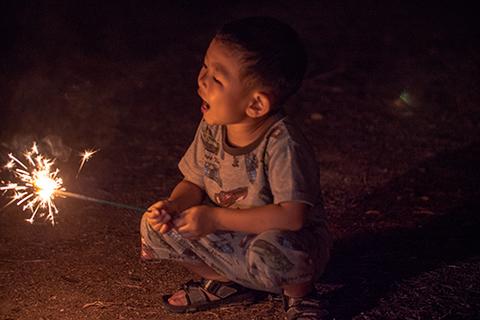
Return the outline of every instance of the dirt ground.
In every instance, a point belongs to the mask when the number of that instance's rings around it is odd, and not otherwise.
[[[311,59],[304,85],[286,107],[303,129],[316,149],[327,212],[335,240],[330,265],[316,287],[330,303],[328,319],[480,319],[480,160],[479,39],[474,36],[479,5],[466,1],[443,5],[418,1],[208,1],[42,1],[1,1],[0,102],[0,160],[5,165],[11,152],[19,156],[36,140],[42,152],[54,158],[68,191],[144,209],[169,193],[181,177],[175,166],[191,141],[201,115],[195,80],[206,48],[217,27],[231,19],[255,15],[275,16],[292,24],[305,41]],[[162,295],[170,293],[193,275],[169,262],[153,262],[140,260],[139,222],[142,212],[84,200],[57,198],[56,226],[37,218],[33,225],[23,221],[30,215],[14,204],[0,211],[0,319],[168,319],[282,319],[281,302],[274,296],[251,306],[218,309],[189,315],[177,315],[166,312],[159,303]],[[75,179],[80,159],[79,153],[86,149],[98,150]],[[0,208],[10,201],[7,195],[0,197]],[[8,172],[2,168],[1,179],[8,181]]]

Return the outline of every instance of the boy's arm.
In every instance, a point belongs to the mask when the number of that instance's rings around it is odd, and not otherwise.
[[[205,194],[204,190],[200,188],[200,187],[184,178],[174,189],[171,194],[167,201],[174,203],[178,214],[183,211],[192,207],[200,205],[203,201]]]
[[[240,231],[250,233],[260,233],[270,229],[297,230],[303,227],[305,220],[307,204],[299,202],[290,201],[278,204],[274,204],[246,209],[231,209],[218,207],[196,206],[182,212],[179,217],[174,223],[180,234],[187,239],[198,239],[216,230]]]
[[[278,204],[271,204],[264,206],[245,209],[236,209],[214,208],[213,212],[214,220],[216,223],[216,229],[221,230],[227,230],[248,232],[257,234],[270,229],[279,229],[297,231],[303,227],[305,220],[307,204],[299,202],[289,201]]]

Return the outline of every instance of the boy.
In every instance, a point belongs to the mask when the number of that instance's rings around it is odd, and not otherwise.
[[[142,258],[175,260],[203,279],[199,282],[189,281],[176,293],[163,298],[163,306],[173,312],[193,312],[228,305],[254,302],[254,291],[283,293],[287,319],[320,319],[326,312],[316,294],[313,284],[320,276],[329,258],[331,239],[325,219],[317,165],[313,150],[299,130],[280,110],[284,102],[299,89],[306,69],[306,54],[299,37],[291,27],[275,19],[258,17],[239,20],[228,23],[215,36],[206,53],[203,66],[198,77],[198,94],[204,100],[201,109],[203,117],[193,142],[178,165],[185,178],[175,187],[170,197],[151,206],[141,222]],[[204,197],[214,204],[204,206]]]

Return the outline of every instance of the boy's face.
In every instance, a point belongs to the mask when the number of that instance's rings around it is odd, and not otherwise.
[[[234,51],[229,45],[214,39],[207,50],[205,57],[203,66],[198,77],[198,93],[204,101],[201,108],[206,122],[211,125],[224,125],[244,123],[248,118],[246,110],[253,97],[253,90],[246,90],[240,78],[240,74],[242,65],[240,59],[241,57],[239,53]]]

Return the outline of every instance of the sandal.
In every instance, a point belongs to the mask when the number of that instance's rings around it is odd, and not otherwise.
[[[204,311],[219,307],[250,304],[255,302],[254,290],[246,288],[234,282],[222,282],[215,280],[210,280],[202,279],[199,283],[192,280],[182,285],[180,290],[184,290],[186,292],[187,306],[176,306],[169,304],[168,299],[173,295],[166,295],[162,297],[162,305],[168,310],[175,313],[191,313],[199,311]],[[219,298],[218,300],[210,300],[206,293],[207,292]]]
[[[284,309],[286,313],[286,320],[309,319],[324,319],[324,317],[328,315],[328,311],[324,309],[328,306],[328,301],[322,299],[317,296],[315,289],[305,296],[300,298],[294,298],[283,295],[283,301]]]

